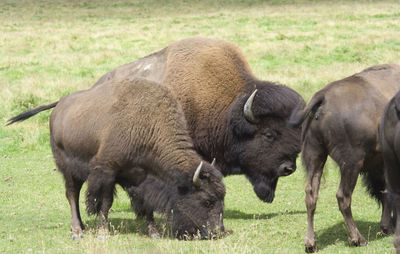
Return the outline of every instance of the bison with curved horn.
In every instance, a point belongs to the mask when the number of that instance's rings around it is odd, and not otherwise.
[[[149,177],[157,180],[152,187],[152,193],[158,195],[156,204],[150,204],[167,213],[172,224],[172,231],[178,238],[197,237],[206,238],[215,236],[218,231],[223,231],[223,202],[225,194],[225,188],[222,182],[223,175],[211,164],[203,162],[201,156],[195,151],[181,107],[169,89],[152,81],[139,78],[112,82],[106,86],[102,85],[95,86],[88,90],[77,92],[61,98],[59,102],[37,108],[19,115],[9,121],[26,119],[41,111],[55,107],[50,118],[50,141],[56,164],[65,179],[66,195],[71,208],[72,218],[71,226],[73,239],[81,237],[84,228],[79,211],[79,193],[84,182],[88,182],[86,205],[89,214],[97,214],[99,231],[107,233],[107,223],[108,213],[113,201],[116,183],[132,194],[131,189],[139,185]],[[149,235],[158,236],[152,212],[146,213]],[[149,198],[146,202],[152,202]]]
[[[339,165],[341,175],[340,184],[336,195],[339,208],[344,218],[349,234],[350,245],[358,246],[367,244],[366,240],[359,231],[352,216],[351,205],[351,199],[359,174],[363,175],[364,182],[372,197],[376,198],[382,205],[382,215],[380,225],[384,233],[392,233],[391,216],[391,209],[385,189],[386,187],[383,171],[383,160],[379,137],[378,127],[384,107],[400,88],[400,66],[387,64],[368,68],[361,72],[341,80],[330,83],[314,95],[304,109],[295,110],[289,124],[296,126],[302,125],[302,159],[307,171],[307,180],[305,189],[306,195],[305,201],[308,215],[308,229],[304,240],[306,252],[313,252],[317,250],[314,229],[314,217],[322,173],[328,155]]]
[[[381,123],[379,128],[383,155],[385,166],[385,175],[395,212],[394,216],[396,221],[395,234],[393,241],[393,243],[396,249],[396,254],[400,254],[400,219],[398,219],[397,214],[400,210],[400,91],[392,99],[385,108]]]
[[[181,105],[188,123],[190,136],[192,137],[196,151],[207,161],[216,158],[217,166],[225,176],[237,173],[245,174],[253,185],[255,192],[260,199],[266,202],[273,202],[278,177],[292,174],[296,169],[296,159],[300,149],[300,129],[287,127],[286,123],[293,109],[300,103],[304,103],[303,99],[293,90],[286,86],[260,80],[255,77],[240,49],[234,44],[224,41],[198,37],[193,37],[178,41],[157,52],[128,64],[116,68],[103,76],[95,85],[106,84],[118,79],[130,77],[141,77],[158,82],[171,89]]]

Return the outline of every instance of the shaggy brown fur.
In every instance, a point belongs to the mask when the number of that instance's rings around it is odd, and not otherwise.
[[[101,85],[63,97],[52,112],[50,120],[51,146],[57,166],[64,176],[66,188],[66,195],[71,207],[72,217],[72,233],[74,239],[82,235],[83,226],[79,211],[79,192],[84,181],[88,181],[86,205],[88,214],[99,214],[99,229],[106,232],[108,212],[112,204],[115,187],[117,183],[127,190],[139,185],[149,176],[153,176],[162,187],[153,186],[155,193],[168,187],[168,192],[160,194],[160,198],[154,206],[158,208],[163,207],[164,212],[170,213],[173,231],[178,237],[191,236],[198,234],[202,237],[209,237],[217,231],[223,229],[223,203],[225,192],[221,173],[208,163],[204,163],[199,176],[200,180],[197,184],[193,184],[193,175],[202,159],[194,150],[192,140],[188,134],[186,121],[180,106],[167,88],[143,79],[113,81],[106,86]],[[147,214],[149,223],[154,223],[152,211]],[[26,117],[39,110],[35,109],[24,113]],[[39,108],[43,110],[48,109],[51,105]],[[149,198],[146,202],[153,202]],[[212,201],[212,206],[208,205]]]
[[[382,147],[382,151],[385,164],[385,174],[388,185],[389,192],[390,192],[395,212],[394,219],[396,222],[395,236],[393,240],[393,243],[396,249],[396,253],[400,254],[400,221],[397,216],[397,214],[400,210],[400,123],[400,92],[398,92],[394,98],[387,105],[384,112],[379,130],[380,130],[380,134]]]
[[[351,210],[351,196],[360,173],[364,175],[364,180],[371,195],[379,200],[382,204],[382,212],[381,229],[387,233],[391,232],[390,214],[391,210],[388,206],[383,173],[383,162],[379,140],[378,127],[384,107],[393,96],[400,88],[400,67],[396,65],[381,65],[372,67],[344,79],[329,84],[314,95],[305,109],[294,113],[290,122],[295,126],[303,124],[302,135],[302,159],[307,170],[306,197],[305,201],[308,215],[308,228],[305,240],[306,252],[312,252],[316,250],[316,246],[314,230],[314,216],[322,172],[328,155],[339,165],[341,174],[340,186],[336,194],[340,211],[341,211],[349,231],[349,240],[351,245],[365,245],[367,242],[356,227]]]

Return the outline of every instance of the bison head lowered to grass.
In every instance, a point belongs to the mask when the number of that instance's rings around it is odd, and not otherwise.
[[[205,238],[214,236],[218,231],[223,230],[223,215],[225,188],[222,182],[222,174],[210,164],[203,161],[194,148],[181,107],[167,88],[154,82],[142,79],[113,81],[106,86],[100,85],[61,98],[59,102],[26,112],[12,119],[11,122],[28,118],[38,112],[54,107],[50,120],[50,141],[56,164],[63,175],[65,180],[67,198],[71,207],[72,217],[72,235],[74,239],[82,236],[83,225],[79,210],[79,193],[84,182],[88,182],[86,205],[88,214],[99,214],[99,229],[107,234],[107,223],[108,213],[113,201],[116,183],[127,190],[139,185],[150,175],[157,179],[152,192],[160,195],[161,201],[154,205],[168,213],[172,223],[173,233],[180,238],[198,236]],[[157,234],[152,213],[148,215],[149,234]]]

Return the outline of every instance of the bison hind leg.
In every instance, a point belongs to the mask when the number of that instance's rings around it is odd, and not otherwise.
[[[87,177],[87,171],[85,165],[80,162],[67,157],[64,152],[56,147],[55,148],[52,143],[53,152],[56,164],[58,169],[63,175],[66,189],[65,194],[70,206],[71,212],[71,227],[72,239],[75,240],[83,238],[83,230],[85,229],[81,218],[79,206],[79,197],[81,188]]]
[[[83,238],[83,231],[85,228],[82,221],[80,214],[79,205],[79,196],[81,188],[83,184],[82,180],[77,179],[70,175],[64,175],[66,191],[66,196],[68,201],[70,205],[72,218],[71,221],[71,227],[72,239],[75,240],[80,239],[78,238]]]

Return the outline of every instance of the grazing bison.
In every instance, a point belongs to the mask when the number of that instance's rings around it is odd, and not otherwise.
[[[295,91],[286,86],[259,80],[254,76],[240,49],[233,44],[225,41],[196,37],[186,39],[176,42],[157,52],[133,62],[116,68],[103,76],[95,85],[105,84],[128,77],[141,77],[158,82],[171,89],[181,105],[188,123],[190,136],[192,137],[196,151],[208,162],[215,158],[218,167],[225,176],[230,174],[241,173],[245,174],[253,185],[255,192],[260,199],[266,202],[273,202],[278,177],[290,175],[296,168],[296,159],[300,149],[300,136],[301,130],[287,127],[286,122],[294,108],[304,101]]]
[[[10,123],[27,118],[41,111],[55,106],[50,118],[50,141],[56,164],[65,179],[66,195],[71,207],[72,219],[71,225],[73,238],[81,237],[83,227],[79,210],[79,194],[82,184],[87,180],[87,210],[89,214],[99,214],[99,230],[107,232],[107,222],[108,212],[112,204],[115,185],[119,184],[130,193],[133,187],[139,185],[151,175],[164,186],[151,186],[152,192],[158,194],[164,211],[169,213],[173,232],[180,238],[194,236],[199,233],[202,238],[210,237],[223,227],[222,213],[225,188],[222,182],[222,174],[211,165],[203,162],[195,150],[187,129],[187,124],[180,106],[167,88],[150,81],[142,79],[124,80],[112,82],[106,86],[100,85],[64,97],[58,102],[26,112],[10,120]],[[152,214],[147,214],[149,234],[157,234]],[[167,192],[162,192],[165,186],[169,187]]]
[[[382,150],[385,166],[385,174],[395,211],[400,211],[400,93],[397,93],[396,95],[389,103],[386,107],[384,112],[379,130],[380,130],[380,138],[382,146]],[[396,219],[396,225],[395,236],[393,242],[396,249],[396,253],[400,254],[400,220]]]
[[[364,177],[364,181],[371,195],[382,203],[382,217],[380,226],[384,232],[388,233],[392,230],[390,219],[391,210],[388,205],[383,173],[383,161],[379,139],[378,127],[384,107],[393,96],[400,88],[400,67],[396,65],[378,65],[346,78],[329,84],[314,95],[304,110],[295,110],[290,120],[290,124],[294,126],[302,125],[302,158],[307,171],[307,181],[305,189],[306,195],[305,201],[308,215],[308,227],[305,239],[305,247],[307,252],[316,251],[316,246],[314,230],[314,216],[322,172],[328,155],[339,165],[341,174],[340,186],[336,194],[339,208],[343,216],[349,231],[349,240],[351,245],[365,245],[367,242],[356,227],[351,210],[351,197],[360,172]]]
[[[144,181],[138,186],[132,186],[127,189],[127,191],[131,200],[131,205],[135,212],[138,217],[141,218],[146,217],[148,228],[149,235],[154,238],[158,238],[159,236],[154,220],[153,214],[156,212],[164,214],[168,214],[171,209],[173,205],[170,193],[175,191],[177,189],[175,187],[164,183],[164,182],[157,178],[149,174]],[[215,200],[207,200],[205,205],[209,207],[212,206],[217,209]],[[224,230],[223,224],[219,225],[220,232],[223,232]],[[185,230],[186,226],[181,224],[180,228]],[[215,160],[212,161],[211,166],[215,166]],[[180,229],[175,230],[179,235]]]

